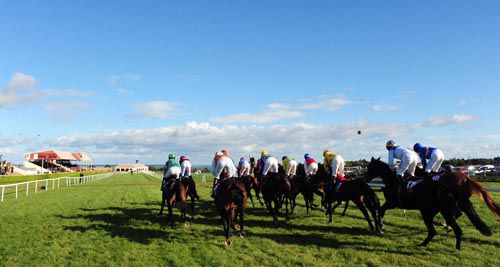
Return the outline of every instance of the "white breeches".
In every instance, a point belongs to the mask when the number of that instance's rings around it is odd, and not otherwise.
[[[438,172],[444,160],[444,154],[441,149],[437,149],[432,152],[431,157],[427,163],[425,171],[428,173],[433,172]]]
[[[315,175],[317,173],[318,169],[318,163],[314,162],[313,161],[310,165],[304,164],[304,168],[306,175],[306,176],[311,175]]]
[[[251,171],[251,167],[249,162],[244,162],[246,163],[242,166],[241,167],[239,171],[239,175],[240,177],[250,175]]]
[[[264,165],[263,172],[263,176],[266,176],[268,172],[275,173],[279,172],[278,171],[278,163],[277,159],[273,157],[268,157]]]
[[[181,173],[181,168],[179,167],[172,167],[168,169],[166,173],[165,173],[163,178],[168,178],[173,175],[174,175],[176,179],[178,179]]]
[[[296,175],[297,165],[298,165],[297,161],[293,160],[290,160],[288,163],[286,170],[285,169],[286,176],[294,176]]]
[[[228,177],[236,177],[236,169],[232,160],[228,157],[223,157],[218,160],[218,161],[213,172],[215,179],[219,179],[222,172],[224,171],[227,173]]]
[[[181,176],[191,176],[192,169],[192,165],[190,161],[186,160],[181,163]]]
[[[340,155],[336,155],[332,160],[331,164],[332,176],[337,177],[337,175],[339,175],[344,176],[344,165],[345,165],[343,157]]]
[[[397,175],[404,176],[405,172],[413,176],[414,176],[415,171],[418,161],[418,155],[414,152],[410,151],[405,153],[404,153],[401,160],[399,164],[399,167],[397,171]]]

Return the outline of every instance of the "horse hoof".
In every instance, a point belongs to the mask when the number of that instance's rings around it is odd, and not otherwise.
[[[240,231],[240,234],[239,234],[241,238],[244,238],[246,236],[246,232],[244,231]]]
[[[229,247],[232,245],[232,240],[228,239],[229,240],[226,240],[225,244],[228,248]]]

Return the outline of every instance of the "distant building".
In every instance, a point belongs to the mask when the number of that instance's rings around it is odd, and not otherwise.
[[[114,167],[114,171],[117,172],[131,172],[129,171],[138,172],[145,172],[149,171],[149,167],[143,164],[119,164]]]
[[[59,150],[48,150],[44,151],[24,153],[24,169],[29,170],[33,170],[39,173],[64,172],[71,172],[88,170],[92,170],[92,160],[89,155],[83,152],[71,152]]]

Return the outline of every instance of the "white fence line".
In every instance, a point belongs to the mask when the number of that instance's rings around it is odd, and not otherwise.
[[[153,177],[161,180],[163,179],[163,175],[160,175],[162,174],[156,172],[148,171],[149,172],[144,172],[147,174]]]
[[[26,194],[28,197],[29,193],[30,184],[34,184],[34,193],[36,194],[40,185],[45,185],[44,190],[47,191],[51,186],[52,190],[57,188],[64,187],[77,186],[82,184],[96,181],[104,179],[114,175],[113,171],[108,173],[78,177],[62,177],[50,179],[35,180],[31,181],[17,183],[7,184],[0,184],[1,190],[0,202],[4,201],[6,190],[4,189],[11,187],[15,187],[15,198],[17,199],[19,194],[20,188],[18,187],[25,185]]]

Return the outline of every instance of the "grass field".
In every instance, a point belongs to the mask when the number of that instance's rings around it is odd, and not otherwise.
[[[329,224],[326,217],[318,209],[306,216],[302,199],[297,200],[300,205],[288,223],[280,216],[280,222],[274,223],[263,208],[247,209],[247,237],[242,239],[233,234],[233,247],[225,247],[222,229],[214,212],[213,203],[209,197],[210,181],[202,184],[200,176],[195,178],[202,198],[197,205],[197,215],[188,228],[183,228],[177,209],[175,229],[168,227],[165,216],[158,217],[160,198],[160,180],[143,174],[119,174],[107,179],[77,187],[70,187],[15,199],[8,199],[0,205],[0,265],[14,266],[65,265],[83,266],[111,265],[138,266],[164,265],[171,266],[270,266],[297,265],[312,266],[413,265],[434,266],[447,265],[472,266],[500,266],[500,223],[494,220],[492,214],[474,197],[475,208],[495,233],[492,237],[481,236],[472,226],[466,218],[460,218],[459,223],[464,232],[462,251],[455,251],[453,234],[438,229],[438,234],[426,249],[415,246],[426,236],[425,227],[418,213],[414,211],[391,210],[386,215],[386,233],[382,236],[373,235],[357,209],[351,206],[345,217],[340,217],[337,212],[333,223]],[[494,193],[493,197],[500,201],[500,194]]]

